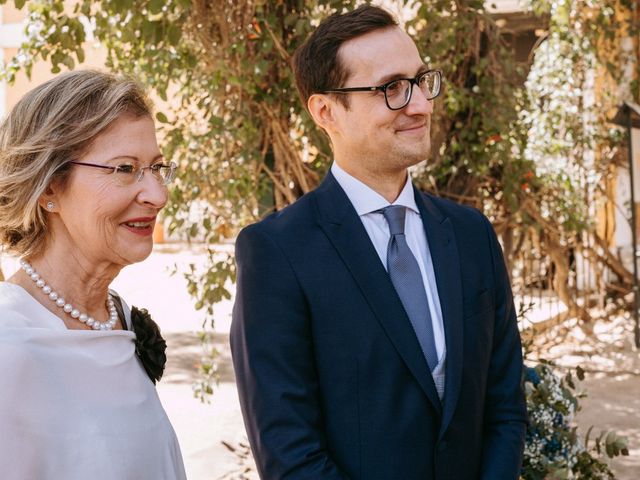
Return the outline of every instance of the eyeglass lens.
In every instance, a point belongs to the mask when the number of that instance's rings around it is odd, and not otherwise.
[[[412,80],[401,79],[387,85],[385,92],[386,100],[390,109],[399,109],[405,106],[410,100],[413,84]],[[428,72],[418,78],[418,86],[427,100],[431,100],[438,95],[440,87],[440,76],[435,72]]]
[[[130,165],[124,165],[120,166],[115,170],[117,179],[121,185],[129,185],[142,180],[145,174],[145,170],[148,170],[162,185],[168,185],[174,178],[176,170],[175,164],[167,165],[154,165],[147,167],[136,168]]]

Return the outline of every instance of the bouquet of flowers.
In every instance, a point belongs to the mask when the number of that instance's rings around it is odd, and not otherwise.
[[[521,476],[522,480],[570,479],[583,480],[614,479],[613,473],[603,459],[604,454],[610,458],[620,455],[628,455],[626,439],[612,432],[603,432],[594,440],[594,446],[589,447],[590,428],[583,442],[579,437],[573,422],[574,415],[580,408],[578,399],[585,396],[577,392],[571,372],[562,377],[555,375],[550,364],[540,364],[535,367],[525,367],[524,381],[529,417],[529,427],[527,431],[523,465]],[[577,376],[581,381],[585,373],[578,367]]]

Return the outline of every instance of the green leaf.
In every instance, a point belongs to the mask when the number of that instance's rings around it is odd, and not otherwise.
[[[178,46],[179,43],[182,35],[182,31],[177,25],[173,24],[169,26],[168,30],[167,35],[169,42],[172,46]]]
[[[165,4],[165,0],[150,0],[148,6],[148,8],[151,14],[158,14],[162,12],[162,9]]]
[[[75,67],[75,63],[72,57],[68,55],[65,55],[62,61],[62,62],[69,70],[73,70]]]
[[[163,112],[159,111],[156,114],[156,118],[159,122],[164,124],[169,123],[169,121],[167,117]]]

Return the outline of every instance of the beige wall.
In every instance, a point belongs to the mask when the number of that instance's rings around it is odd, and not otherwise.
[[[26,15],[23,7],[22,11],[18,10],[11,4],[6,4],[1,7],[2,9],[2,13],[3,23],[11,23],[20,22],[24,19]]]

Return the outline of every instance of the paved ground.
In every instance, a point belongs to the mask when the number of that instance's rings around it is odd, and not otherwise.
[[[612,469],[619,480],[640,480],[640,375],[592,374],[583,384],[589,396],[582,403],[583,408],[577,418],[583,435],[589,426],[594,425],[594,431],[612,430],[621,435],[628,436],[630,450],[630,457],[618,457],[611,462]]]
[[[246,470],[248,451],[230,361],[228,343],[231,302],[225,302],[216,308],[215,342],[220,352],[220,382],[210,404],[202,404],[193,397],[192,384],[197,378],[196,368],[202,353],[197,333],[201,330],[202,315],[195,310],[185,288],[185,282],[181,273],[172,276],[168,273],[177,263],[178,271],[187,271],[189,263],[201,264],[205,255],[195,250],[164,247],[157,250],[145,262],[126,268],[114,283],[114,287],[131,304],[147,307],[161,327],[168,343],[168,362],[165,376],[158,386],[158,391],[179,438],[189,480],[256,480],[255,472]],[[625,325],[602,326],[601,338],[611,340],[609,348],[581,346],[579,334],[567,337],[566,345],[550,351],[567,366],[580,364],[592,370],[583,385],[589,395],[583,402],[583,410],[576,419],[583,433],[590,425],[595,425],[595,430],[612,429],[629,437],[631,456],[613,462],[614,471],[620,480],[638,480],[640,476],[640,358],[631,345],[629,328]],[[9,273],[18,267],[16,261],[5,257],[0,260],[4,272]]]

